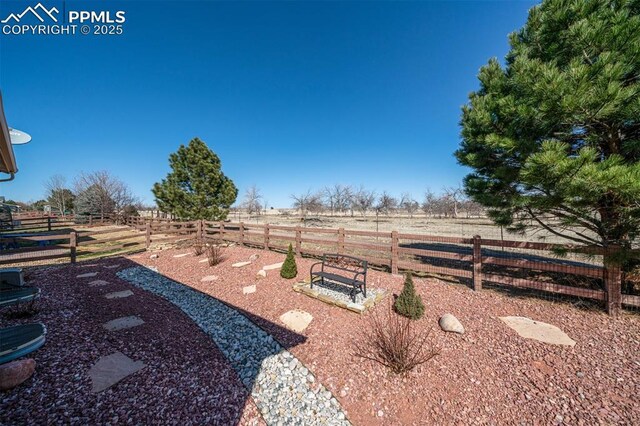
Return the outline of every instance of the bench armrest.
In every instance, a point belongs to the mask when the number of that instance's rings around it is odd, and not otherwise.
[[[322,262],[318,262],[313,264],[312,263],[310,270],[310,274],[314,273],[313,272],[314,267],[318,265],[322,265],[324,263]]]

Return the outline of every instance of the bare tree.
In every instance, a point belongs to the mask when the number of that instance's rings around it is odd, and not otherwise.
[[[379,197],[377,206],[376,207],[382,214],[388,215],[396,209],[398,205],[398,200],[389,194],[385,191],[383,191],[382,195]]]
[[[364,217],[367,211],[373,208],[376,198],[375,192],[366,190],[362,185],[358,190],[353,193],[351,200],[351,208],[356,210],[362,214]]]
[[[322,200],[322,194],[318,193],[313,193],[309,190],[306,192],[298,195],[292,194],[291,197],[293,200],[293,208],[301,212],[300,213],[303,220],[309,212],[317,213],[321,211],[324,207]]]
[[[451,211],[452,218],[458,218],[458,211],[460,203],[464,200],[464,192],[461,187],[453,188],[455,187],[443,187],[444,195],[448,200]]]
[[[89,173],[82,172],[76,179],[74,185],[76,193],[78,197],[78,208],[81,213],[98,214],[102,217],[109,214],[116,213],[122,213],[127,206],[135,206],[140,204],[138,199],[132,193],[127,185],[107,171],[98,171]]]
[[[249,215],[251,215],[255,213],[260,214],[261,208],[262,208],[261,201],[263,198],[259,189],[255,186],[257,185],[253,185],[247,189],[245,194],[245,198],[242,205],[246,210]]]
[[[345,213],[350,209],[353,192],[352,188],[349,185],[345,186],[338,184],[336,184],[331,187],[325,187],[322,191],[323,198],[327,207],[330,209],[331,214],[337,213]]]
[[[433,216],[436,212],[437,197],[435,195],[430,189],[427,189],[425,193],[424,199],[421,207],[426,216]]]
[[[400,207],[406,211],[412,219],[414,213],[420,208],[419,203],[408,193],[401,194]]]
[[[72,208],[74,196],[72,192],[67,186],[67,180],[63,175],[57,174],[50,177],[45,183],[46,194],[47,200],[54,209],[60,212],[64,216],[67,210]]]

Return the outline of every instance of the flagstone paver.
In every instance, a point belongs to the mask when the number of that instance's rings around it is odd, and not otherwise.
[[[243,288],[243,294],[251,294],[256,292],[256,285],[252,285],[244,287]]]
[[[287,312],[280,316],[280,320],[290,329],[297,332],[301,332],[305,330],[311,322],[313,320],[313,316],[307,312],[299,309],[295,309]]]
[[[104,328],[110,331],[116,331],[130,328],[144,324],[144,320],[137,316],[129,316],[125,317],[117,318],[108,322],[103,324]]]
[[[203,277],[201,280],[201,282],[210,282],[218,280],[219,277],[216,275],[210,275]]]
[[[88,278],[97,276],[99,274],[96,272],[88,272],[90,273],[86,273],[77,275],[77,278]]]
[[[175,258],[181,258],[189,255],[191,253],[182,253],[184,254],[179,254],[172,256]]]
[[[105,265],[102,267],[109,269],[113,269],[121,267],[121,265],[120,264],[117,264],[113,265]]]
[[[87,284],[91,287],[94,287],[107,285],[110,284],[108,281],[104,280],[94,280],[90,282]]]
[[[507,317],[500,317],[500,319],[524,338],[536,340],[544,343],[548,343],[552,344],[573,346],[577,343],[569,337],[566,333],[556,326],[542,322],[536,321],[526,317],[511,316]]]
[[[135,361],[120,352],[117,352],[100,358],[91,368],[89,373],[92,383],[92,392],[96,393],[104,390],[112,386],[132,374],[144,368],[145,364],[140,361]]]
[[[104,296],[108,299],[125,298],[130,296],[134,293],[130,290],[123,290],[125,291],[121,291],[109,293]]]
[[[282,267],[283,263],[284,262],[280,262],[280,263],[271,264],[269,265],[263,266],[262,270],[266,270],[264,271],[279,269]]]
[[[203,259],[199,260],[199,263],[203,263],[208,262],[208,258]]]
[[[231,266],[235,268],[238,268],[246,266],[251,264],[253,262],[247,261],[243,261],[245,262],[240,262],[232,264]]]

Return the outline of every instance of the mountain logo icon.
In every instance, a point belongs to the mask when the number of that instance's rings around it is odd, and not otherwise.
[[[38,19],[42,23],[46,22],[43,16],[47,17],[54,22],[57,23],[58,21],[57,17],[53,14],[58,14],[59,10],[54,7],[48,9],[39,2],[35,7],[28,6],[23,12],[18,14],[12,13],[6,18],[0,22],[5,24],[12,20],[16,23],[19,23],[24,16],[30,13]]]

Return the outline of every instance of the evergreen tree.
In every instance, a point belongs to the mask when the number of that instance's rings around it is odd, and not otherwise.
[[[181,145],[177,152],[170,154],[169,161],[172,171],[159,183],[154,184],[152,191],[160,210],[173,214],[179,218],[189,220],[224,220],[227,216],[230,206],[235,202],[238,191],[232,180],[222,174],[220,158],[200,139],[196,138],[191,140],[187,146]]]
[[[530,10],[525,27],[510,36],[511,47],[504,69],[495,58],[479,70],[480,89],[470,95],[470,102],[462,109],[462,141],[456,156],[461,164],[472,168],[473,172],[464,179],[467,195],[488,208],[488,213],[495,222],[514,232],[522,232],[530,225],[542,227],[550,233],[581,244],[605,247],[617,245],[628,249],[640,233],[640,67],[640,2],[632,0],[546,0]]]
[[[297,275],[297,267],[294,254],[293,249],[291,244],[289,244],[288,252],[285,260],[281,268],[280,273],[281,277],[288,279],[295,278]]]
[[[425,308],[420,296],[416,293],[411,273],[406,273],[403,289],[394,304],[395,311],[399,314],[414,320],[421,318],[424,314]]]

